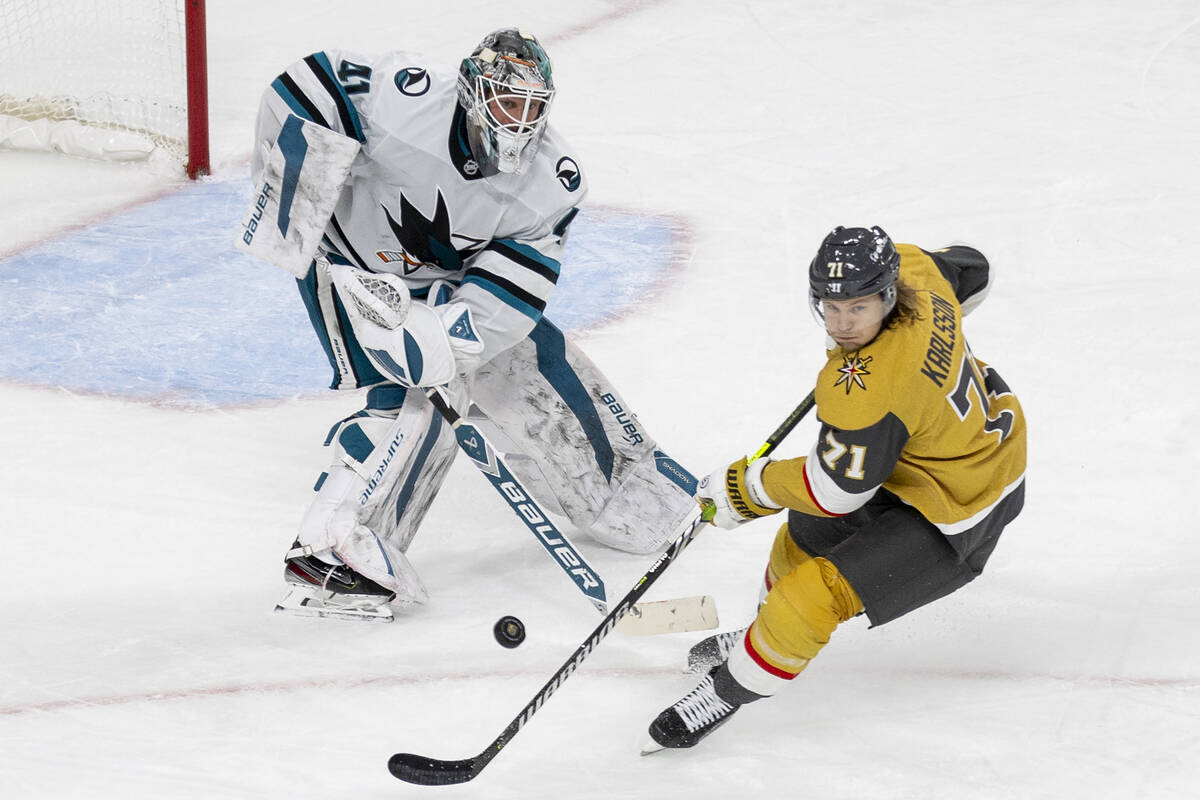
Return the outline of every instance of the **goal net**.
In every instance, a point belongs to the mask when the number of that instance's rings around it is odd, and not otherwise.
[[[185,165],[192,178],[208,172],[208,151],[203,0],[0,0],[0,145],[25,149],[58,150],[72,155],[119,160],[151,159]]]

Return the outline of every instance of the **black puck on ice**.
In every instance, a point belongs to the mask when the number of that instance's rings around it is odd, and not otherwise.
[[[500,645],[507,648],[514,648],[520,645],[525,639],[525,626],[516,616],[503,616],[496,623],[493,629],[495,638]]]

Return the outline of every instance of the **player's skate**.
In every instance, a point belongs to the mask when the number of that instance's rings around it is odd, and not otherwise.
[[[741,644],[749,627],[738,630],[726,632],[707,637],[689,649],[685,674],[701,674],[725,662],[734,648]]]
[[[312,548],[300,546],[298,540],[285,558],[284,576],[287,592],[277,605],[275,611],[294,615],[385,622],[393,621],[393,612],[387,604],[395,598],[395,593],[344,565],[330,564],[313,554]]]
[[[742,703],[724,698],[718,691],[716,684],[717,673],[721,668],[716,666],[704,678],[698,686],[673,705],[661,712],[649,726],[650,739],[642,747],[642,755],[647,755],[665,748],[691,748],[729,719]],[[724,682],[732,681],[726,670]]]

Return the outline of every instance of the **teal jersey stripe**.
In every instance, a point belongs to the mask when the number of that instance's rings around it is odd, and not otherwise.
[[[559,261],[549,257],[529,245],[510,238],[502,238],[491,241],[488,248],[507,256],[516,262],[521,264],[542,274],[549,272],[553,277],[545,276],[553,282],[560,274],[561,265]]]
[[[530,304],[496,283],[476,273],[471,273],[464,278],[461,285],[474,284],[495,296],[506,304],[528,317],[535,322],[539,321],[543,315],[543,309]]]
[[[350,124],[347,133],[352,135],[360,142],[364,142],[365,138],[357,110],[336,75],[336,74],[325,52],[314,53],[312,58],[325,73],[324,77],[317,75],[322,83],[331,94],[338,106],[338,111],[344,122],[348,120]]]
[[[318,122],[306,107],[305,107],[281,78],[277,78],[270,84],[275,91],[285,102],[296,116],[311,122]],[[322,120],[320,124],[325,125]]]

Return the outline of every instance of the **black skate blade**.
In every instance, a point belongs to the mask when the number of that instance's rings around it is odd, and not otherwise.
[[[469,759],[445,761],[407,753],[398,753],[389,758],[388,767],[393,776],[408,783],[420,785],[450,785],[468,782],[478,775],[483,766],[477,758]]]

